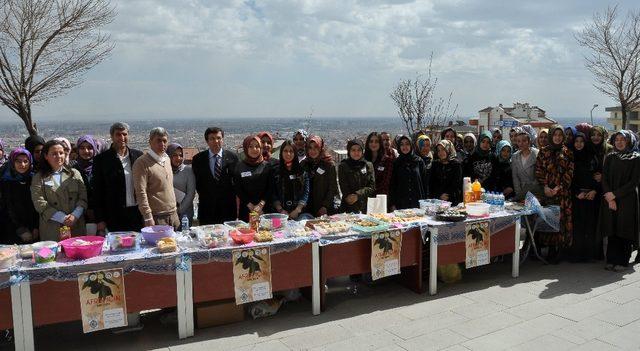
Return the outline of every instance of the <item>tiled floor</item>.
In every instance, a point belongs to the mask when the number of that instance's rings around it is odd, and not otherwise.
[[[522,266],[520,279],[510,278],[510,264],[498,264],[465,272],[463,282],[441,286],[438,296],[417,295],[392,281],[359,285],[355,295],[348,281],[335,281],[329,298],[327,311],[319,316],[312,316],[310,302],[287,303],[276,316],[257,320],[250,320],[221,327],[196,330],[196,337],[178,341],[176,324],[161,324],[157,314],[143,317],[144,330],[118,335],[107,331],[89,335],[82,334],[78,322],[36,329],[36,350],[70,350],[142,350],[146,349],[193,350],[305,350],[496,350],[507,349],[552,351],[572,349],[587,350],[640,349],[640,273],[632,268],[622,274],[605,271],[600,264],[563,264],[555,266],[544,266],[537,262],[527,262]],[[3,345],[1,349],[11,349],[11,345]]]

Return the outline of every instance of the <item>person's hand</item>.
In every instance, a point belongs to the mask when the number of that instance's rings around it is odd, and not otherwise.
[[[294,219],[294,220],[297,219],[301,212],[302,211],[298,208],[295,209],[289,213],[289,218]]]
[[[76,220],[75,216],[72,214],[70,214],[66,216],[64,221],[63,223],[65,226],[72,227]]]
[[[594,177],[593,177],[596,182],[601,182],[602,180],[602,174],[600,172],[596,172],[595,174],[594,172]]]
[[[579,193],[576,197],[581,200],[585,199],[585,194],[586,193],[582,192],[580,193]]]
[[[617,205],[615,201],[609,201],[608,204],[609,208],[613,211],[617,211]]]
[[[346,197],[346,201],[348,205],[352,205],[358,200],[358,196],[355,194],[351,194]]]
[[[256,206],[251,203],[249,203],[246,205],[249,210],[250,211],[254,211],[254,210]]]
[[[449,200],[449,195],[447,193],[443,193],[440,197],[440,200],[447,201]]]
[[[320,217],[326,215],[328,213],[326,207],[321,207],[317,212],[317,217]]]
[[[508,187],[504,189],[503,193],[506,197],[507,196],[514,192],[514,189],[510,187]]]
[[[597,194],[598,193],[594,190],[592,190],[587,193],[586,192],[585,198],[588,200],[594,200]]]
[[[545,196],[549,197],[553,197],[555,195],[553,191],[553,189],[552,189],[547,186],[545,186],[544,189]]]
[[[615,199],[615,195],[611,192],[608,192],[604,194],[604,197],[606,201],[610,202],[614,200]]]
[[[144,221],[145,228],[146,227],[155,225],[155,221],[152,219],[148,219]]]
[[[23,243],[31,242],[33,239],[32,233],[30,231],[26,231],[20,234],[19,235],[19,236]]]

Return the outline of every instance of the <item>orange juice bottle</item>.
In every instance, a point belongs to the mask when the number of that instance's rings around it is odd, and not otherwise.
[[[476,179],[472,184],[472,190],[474,194],[474,201],[479,201],[481,198],[481,192],[482,186],[481,188],[481,183]]]

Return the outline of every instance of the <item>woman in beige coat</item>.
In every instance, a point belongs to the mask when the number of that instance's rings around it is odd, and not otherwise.
[[[86,231],[83,214],[87,206],[87,192],[80,173],[76,170],[66,165],[66,156],[63,144],[59,141],[51,140],[44,145],[42,152],[44,159],[39,172],[34,176],[31,187],[32,199],[36,210],[39,214],[39,225],[40,239],[58,241],[60,234],[59,230],[63,226],[69,226],[73,236],[85,235]]]

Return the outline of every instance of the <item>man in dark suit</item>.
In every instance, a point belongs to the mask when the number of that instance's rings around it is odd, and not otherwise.
[[[91,181],[94,191],[93,195],[95,200],[95,214],[98,225],[98,233],[102,235],[107,227],[109,231],[140,231],[143,225],[142,217],[138,208],[135,193],[132,168],[134,163],[143,154],[140,150],[131,149],[127,146],[129,138],[129,126],[125,123],[119,122],[111,125],[110,132],[112,142],[111,147],[106,151],[94,157],[93,172]]]
[[[235,168],[238,161],[237,155],[233,151],[223,149],[224,131],[217,127],[211,127],[206,130],[204,135],[209,148],[197,154],[192,161],[192,169],[196,179],[196,189],[199,195],[198,220],[201,225],[221,223],[225,221],[235,220],[237,216],[236,196],[232,181]]]

